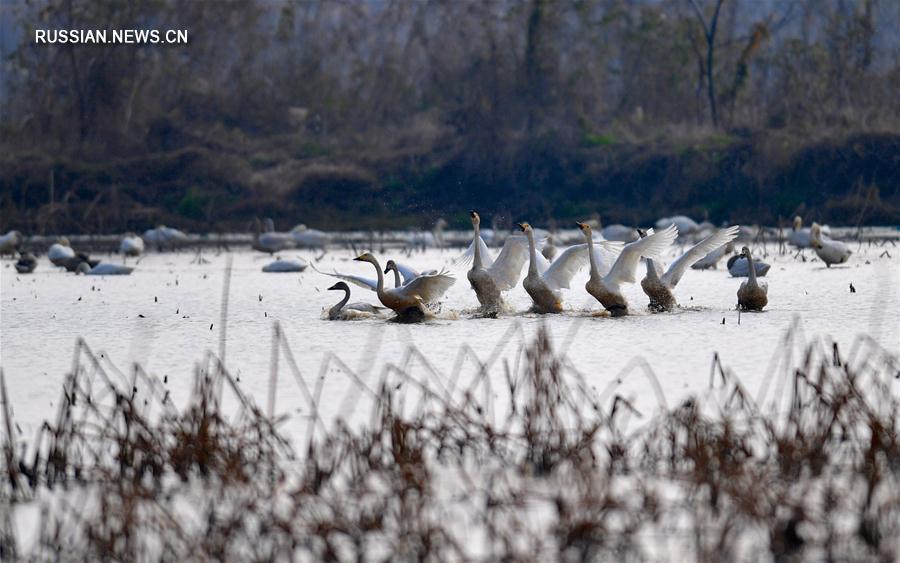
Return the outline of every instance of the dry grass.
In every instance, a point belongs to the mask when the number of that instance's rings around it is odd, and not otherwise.
[[[311,389],[296,369],[290,348],[276,326],[269,412],[275,412],[280,364],[295,376],[306,400],[306,438],[299,443],[286,439],[281,418],[263,414],[211,353],[195,368],[193,392],[183,409],[172,404],[164,382],[138,368],[122,374],[80,340],[55,420],[48,421],[28,447],[17,448],[10,414],[4,409],[5,440],[0,495],[0,559],[147,560],[554,560],[735,559],[896,560],[900,555],[900,439],[898,431],[897,359],[863,338],[847,358],[816,341],[781,380],[773,367],[775,404],[764,408],[766,390],[755,401],[735,377],[715,360],[708,393],[659,412],[639,425],[627,424],[638,412],[611,386],[599,394],[587,385],[565,356],[554,351],[543,328],[511,364],[475,361],[475,373],[464,379],[461,361],[449,377],[435,370],[417,350],[388,368],[373,389],[332,356],[322,368],[346,372],[350,411],[371,404],[368,423],[323,420],[321,415],[322,377]],[[14,509],[40,502],[40,540],[23,554],[13,528]],[[226,401],[239,405],[232,417],[221,406]]]

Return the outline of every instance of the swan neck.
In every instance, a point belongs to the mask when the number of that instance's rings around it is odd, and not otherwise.
[[[395,288],[400,287],[402,284],[401,279],[398,268],[394,267],[392,270],[394,277]]]
[[[647,277],[654,281],[658,280],[658,276],[653,259],[646,259]]]
[[[536,248],[534,238],[533,231],[529,230],[530,231],[526,231],[526,236],[528,241],[529,247],[529,254],[530,258],[529,265],[529,274],[537,274],[538,272],[536,252]]]
[[[591,277],[599,277],[599,272],[597,267],[596,260],[594,253],[594,243],[592,233],[585,232],[585,236],[587,243],[587,247],[589,256],[590,274]]]
[[[474,243],[474,247],[473,268],[482,268],[482,260],[480,248],[480,226],[479,222],[473,222],[475,235],[473,245]]]
[[[371,262],[376,269],[377,279],[376,293],[380,299],[384,296],[384,275],[380,266],[377,260],[373,257]]]
[[[350,299],[350,293],[349,289],[344,289],[344,297],[335,305],[330,309],[329,315],[333,317],[339,314],[340,312]]]
[[[747,258],[749,271],[749,281],[751,285],[757,285],[757,278],[754,264],[751,256],[748,252]]]

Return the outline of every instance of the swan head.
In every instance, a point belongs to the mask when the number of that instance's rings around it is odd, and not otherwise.
[[[795,230],[801,229],[802,225],[802,218],[798,215],[794,217],[793,222],[793,226]]]
[[[367,262],[374,264],[376,264],[376,259],[370,252],[366,252],[353,259],[356,261]]]
[[[391,260],[388,260],[385,266],[384,273],[386,274],[391,271],[397,269],[396,263],[393,259],[389,259]]]
[[[591,225],[587,222],[580,222],[576,221],[576,224],[583,234],[588,237],[592,236],[592,229]]]
[[[64,237],[59,237],[57,240],[57,244],[59,244],[62,246],[71,247],[70,242],[67,238],[67,237],[62,236]]]
[[[640,238],[645,238],[647,235],[647,231],[643,229],[642,229],[639,228],[635,229],[638,234]]]
[[[91,267],[87,262],[83,261],[81,261],[78,265],[76,269],[76,273],[86,274],[90,272],[91,271]]]
[[[338,290],[349,291],[349,287],[345,282],[341,281],[340,281],[326,289],[331,290]]]
[[[480,218],[479,214],[475,211],[471,209],[469,213],[473,226],[479,226],[480,224]]]
[[[750,251],[748,247],[747,246],[743,246],[741,250],[741,255],[748,258],[750,257]]]
[[[533,230],[530,224],[526,222],[520,222],[522,223],[517,223],[518,228],[524,233],[533,232]]]

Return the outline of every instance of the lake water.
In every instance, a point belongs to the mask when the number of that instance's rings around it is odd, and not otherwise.
[[[881,256],[886,247],[854,244],[850,264],[827,270],[821,262],[774,254],[774,246],[769,248],[769,305],[763,314],[738,314],[734,308],[739,280],[729,276],[722,260],[719,270],[688,271],[675,292],[682,310],[656,315],[646,311],[646,298],[637,284],[625,291],[635,315],[614,319],[600,313],[602,308],[583,289],[587,271],[577,276],[566,294],[568,312],[544,316],[525,313],[531,301],[520,285],[506,295],[514,313],[497,319],[473,318],[477,302],[461,268],[453,269],[458,281],[446,295],[439,317],[423,324],[405,325],[373,319],[342,322],[323,321],[322,312],[342,296],[326,290],[335,280],[309,269],[299,274],[271,274],[260,271],[270,258],[248,251],[234,252],[226,340],[226,363],[258,405],[266,405],[272,350],[273,323],[280,322],[304,380],[312,386],[327,356],[333,353],[373,387],[388,364],[400,364],[411,345],[419,349],[440,378],[449,378],[465,344],[483,361],[496,352],[499,358],[490,373],[495,386],[504,384],[502,359],[511,360],[544,322],[557,347],[598,391],[637,368],[616,392],[634,399],[639,409],[652,410],[657,401],[648,379],[637,373],[647,365],[657,376],[669,406],[688,393],[701,393],[707,388],[714,351],[755,395],[775,360],[783,356],[782,338],[794,324],[799,341],[828,336],[847,352],[858,335],[869,335],[891,352],[900,353],[900,249],[887,246],[893,257]],[[142,258],[132,276],[100,278],[75,275],[53,268],[43,256],[33,275],[17,275],[8,259],[0,266],[0,359],[16,417],[26,439],[31,438],[43,420],[53,414],[78,336],[126,372],[134,362],[166,379],[176,404],[189,394],[193,367],[207,350],[219,350],[221,296],[228,254],[204,253],[205,263],[197,263],[193,252],[163,254],[151,253]],[[347,417],[356,403],[345,400],[352,386],[336,367],[325,372],[322,408]],[[350,250],[330,250],[315,266],[374,278],[374,266],[353,261]],[[303,410],[303,394],[282,363],[277,411],[294,414]],[[382,262],[391,257],[420,269],[448,266],[459,250],[430,251],[409,256],[379,256]],[[353,287],[352,299],[378,303],[374,293]],[[281,256],[313,259],[312,253],[290,251]],[[421,360],[407,367],[424,374]],[[475,363],[463,363],[460,371],[473,372]]]

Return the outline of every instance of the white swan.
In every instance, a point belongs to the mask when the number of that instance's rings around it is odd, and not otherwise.
[[[822,227],[817,223],[813,223],[810,232],[810,241],[813,249],[817,255],[829,268],[833,264],[841,264],[847,262],[852,252],[845,243],[827,238],[822,232]]]
[[[299,224],[292,229],[289,233],[293,240],[294,245],[299,248],[311,248],[325,250],[327,244],[330,238],[328,234],[320,230],[308,228],[305,224]]]
[[[668,311],[673,309],[677,304],[673,291],[688,267],[707,255],[712,251],[723,247],[735,239],[738,233],[738,226],[732,226],[718,231],[705,238],[694,246],[673,262],[665,272],[660,276],[653,258],[646,257],[647,276],[641,281],[641,287],[650,300],[649,308],[656,311]]]
[[[794,218],[791,231],[788,235],[788,242],[799,249],[803,249],[812,247],[811,228],[807,227],[806,228],[802,227],[803,222],[801,217],[799,215]],[[826,226],[822,226],[821,229],[825,235],[830,235],[830,228]]]
[[[559,313],[563,310],[561,289],[569,288],[569,284],[573,276],[593,258],[588,255],[593,248],[586,244],[575,245],[564,250],[554,262],[549,263],[537,250],[533,228],[526,222],[517,224],[527,237],[529,250],[529,270],[522,284],[534,303],[533,311],[540,313]],[[622,243],[605,241],[599,243],[607,254],[616,254]]]
[[[277,260],[263,266],[262,271],[268,273],[285,273],[302,272],[309,266],[307,261],[300,259],[294,260]]]
[[[447,221],[440,217],[435,223],[434,229],[430,232],[413,232],[407,236],[407,247],[410,249],[419,249],[423,251],[429,248],[444,248],[443,230],[447,225]]]
[[[626,226],[621,224],[612,224],[601,228],[599,233],[604,239],[612,241],[619,241],[625,243],[633,242],[639,238],[639,237],[635,228]]]
[[[480,216],[474,209],[469,213],[474,229],[474,239],[463,259],[467,260],[471,257],[472,265],[466,276],[481,306],[488,312],[497,312],[503,305],[502,292],[513,288],[518,282],[522,268],[528,259],[528,239],[521,236],[508,236],[496,259],[492,259],[480,232]]]
[[[732,277],[748,277],[750,268],[748,259],[742,254],[731,256],[727,262],[727,269]],[[753,269],[757,277],[764,277],[770,269],[771,265],[760,260],[753,259]]]
[[[0,255],[7,254],[13,254],[23,241],[23,236],[18,230],[11,230],[0,237]]]
[[[341,301],[329,309],[328,314],[329,320],[348,320],[367,316],[378,315],[385,309],[368,303],[358,302],[348,304],[350,297],[350,289],[346,282],[340,281],[327,289],[329,290],[344,291],[345,294]]]
[[[743,310],[752,310],[761,311],[767,304],[767,284],[763,282],[758,282],[755,269],[749,249],[746,246],[742,248],[741,256],[745,258],[750,266],[748,269],[749,275],[749,279],[741,284],[737,293],[739,307]]]
[[[679,215],[671,217],[666,217],[662,218],[656,222],[656,228],[662,230],[667,228],[672,225],[677,227],[679,235],[682,236],[692,234],[699,231],[700,227],[695,221],[684,215]]]
[[[384,288],[384,274],[376,258],[371,253],[366,252],[353,260],[367,262],[376,267],[377,277],[376,292],[382,304],[393,310],[404,320],[422,320],[427,314],[424,306],[438,301],[443,294],[455,283],[455,279],[450,275],[443,273],[432,275],[423,275],[400,287],[389,289]]]
[[[188,238],[186,234],[178,229],[167,227],[164,225],[160,225],[156,228],[146,230],[143,234],[144,241],[150,244],[156,245],[160,252],[165,246],[173,250],[176,246],[188,243]]]
[[[656,258],[675,241],[678,235],[678,228],[672,224],[664,230],[650,234],[645,237],[624,246],[610,269],[605,274],[597,262],[593,247],[594,243],[590,225],[584,223],[577,223],[591,248],[590,259],[590,277],[585,286],[586,291],[597,299],[612,316],[623,316],[628,314],[628,304],[620,289],[621,284],[636,282],[636,270],[641,257]]]
[[[120,251],[123,255],[135,257],[143,253],[144,249],[144,241],[140,237],[133,233],[130,232],[125,234],[120,243]]]
[[[287,249],[294,248],[295,242],[291,233],[276,232],[274,227],[274,223],[270,218],[266,218],[264,221],[265,228],[258,218],[254,221],[256,229],[253,243],[251,245],[254,250],[271,254]]]
[[[707,255],[691,265],[691,268],[696,270],[717,269],[718,262],[725,256],[733,252],[734,250],[734,241],[732,241],[711,251]],[[740,230],[738,236],[735,240],[740,240]]]
[[[76,272],[88,275],[112,276],[115,275],[130,275],[134,268],[122,265],[101,262],[92,267],[91,267],[89,263],[82,261],[77,266]]]
[[[60,237],[57,242],[50,246],[48,250],[48,259],[56,266],[64,266],[66,262],[74,258],[75,257],[75,253],[66,237]]]

